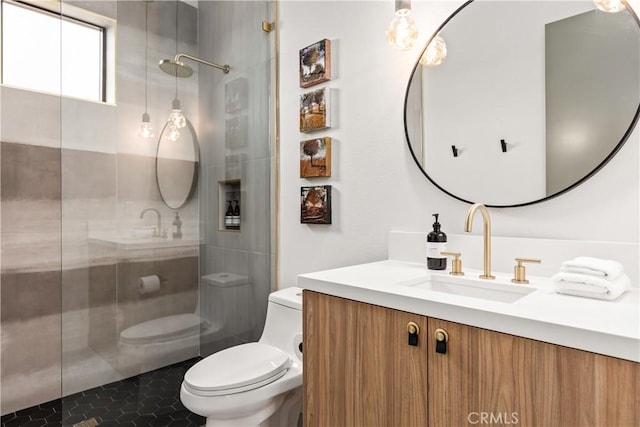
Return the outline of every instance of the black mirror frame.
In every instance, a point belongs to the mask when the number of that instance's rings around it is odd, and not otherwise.
[[[432,35],[421,52],[411,73],[405,94],[404,109],[403,113],[405,136],[408,147],[412,157],[417,166],[425,177],[437,188],[449,196],[465,203],[471,204],[482,201],[473,201],[462,198],[451,193],[443,188],[430,177],[421,165],[411,145],[408,127],[407,126],[407,110],[409,99],[409,93],[413,79],[417,70],[421,67],[419,60],[425,52],[428,46],[436,35],[444,28],[447,23],[466,7],[475,1],[473,0],[467,0],[450,15],[437,29]],[[640,116],[640,103],[629,126],[620,140],[607,157],[602,160],[594,169],[582,178],[566,188],[555,193],[536,200],[527,202],[507,205],[500,205],[486,204],[487,207],[496,208],[511,208],[532,205],[550,200],[570,191],[585,182],[603,168],[618,152],[629,138],[633,131],[637,123]],[[634,11],[629,5],[626,0],[621,0],[636,23],[640,28],[640,20]]]
[[[194,171],[191,183],[191,186],[183,202],[177,206],[171,206],[162,193],[160,186],[158,175],[158,156],[161,142],[168,123],[165,123],[159,136],[156,150],[155,169],[156,185],[161,198],[164,204],[171,209],[176,210],[180,209],[186,205],[191,199],[197,187],[199,171],[200,155],[199,148],[199,144],[195,130],[191,122],[187,118],[186,122],[193,139],[195,160],[194,158]]]

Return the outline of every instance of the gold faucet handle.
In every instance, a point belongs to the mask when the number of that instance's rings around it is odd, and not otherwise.
[[[511,280],[513,283],[526,284],[530,282],[526,278],[526,271],[525,267],[522,263],[539,263],[543,262],[539,259],[527,258],[514,258],[517,263],[514,267],[514,278]]]
[[[456,275],[460,276],[465,274],[462,270],[462,261],[458,258],[462,255],[461,254],[460,252],[454,252],[442,251],[441,254],[442,255],[455,257],[452,263],[452,269],[450,273],[452,275]]]

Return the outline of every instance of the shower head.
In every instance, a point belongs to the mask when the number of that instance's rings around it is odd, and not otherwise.
[[[184,78],[189,77],[193,74],[193,69],[179,59],[183,57],[222,70],[226,75],[230,69],[230,65],[221,65],[204,60],[187,54],[178,53],[173,60],[167,59],[160,60],[159,66],[161,70],[172,76]]]
[[[173,76],[184,78],[190,77],[193,73],[193,69],[189,66],[183,62],[169,59],[162,59],[159,64],[160,69],[166,73]]]

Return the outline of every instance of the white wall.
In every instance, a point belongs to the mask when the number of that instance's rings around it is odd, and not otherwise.
[[[280,188],[279,287],[295,285],[297,274],[382,259],[387,257],[387,233],[391,230],[422,231],[430,229],[432,213],[439,212],[444,232],[461,234],[468,205],[450,198],[428,182],[416,167],[407,147],[404,135],[403,113],[404,93],[413,65],[419,53],[417,48],[409,52],[394,51],[386,42],[384,31],[394,12],[394,1],[284,1],[280,2]],[[638,243],[640,210],[639,135],[637,129],[615,158],[601,171],[580,187],[558,198],[532,206],[506,209],[491,209],[493,232],[495,236],[614,241]],[[309,137],[298,130],[298,98],[304,90],[298,87],[298,50],[323,38],[331,38],[334,62],[333,80],[318,87],[333,88],[334,123],[331,129],[313,135],[333,137],[333,158],[332,177],[312,181],[299,178],[299,141]],[[333,225],[300,225],[299,193],[301,186],[315,183],[333,185]],[[437,27],[462,1],[433,2],[413,0],[413,10],[421,24],[422,45]],[[640,0],[631,0],[631,6],[640,11]]]

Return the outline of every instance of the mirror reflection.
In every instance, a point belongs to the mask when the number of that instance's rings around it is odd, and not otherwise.
[[[437,66],[416,65],[408,86],[405,110],[406,133],[413,156],[427,177],[442,190],[463,201],[484,203],[491,206],[516,206],[538,202],[561,194],[587,179],[612,157],[628,137],[636,122],[640,103],[640,35],[637,17],[627,9],[612,14],[598,10],[592,1],[475,1],[466,3],[437,33],[446,41],[447,57]]]
[[[187,120],[185,127],[177,131],[168,124],[165,125],[159,138],[156,159],[156,176],[158,188],[163,201],[170,209],[178,209],[185,205],[191,197],[196,186],[197,180],[199,153],[198,143],[194,129],[191,123]]]

